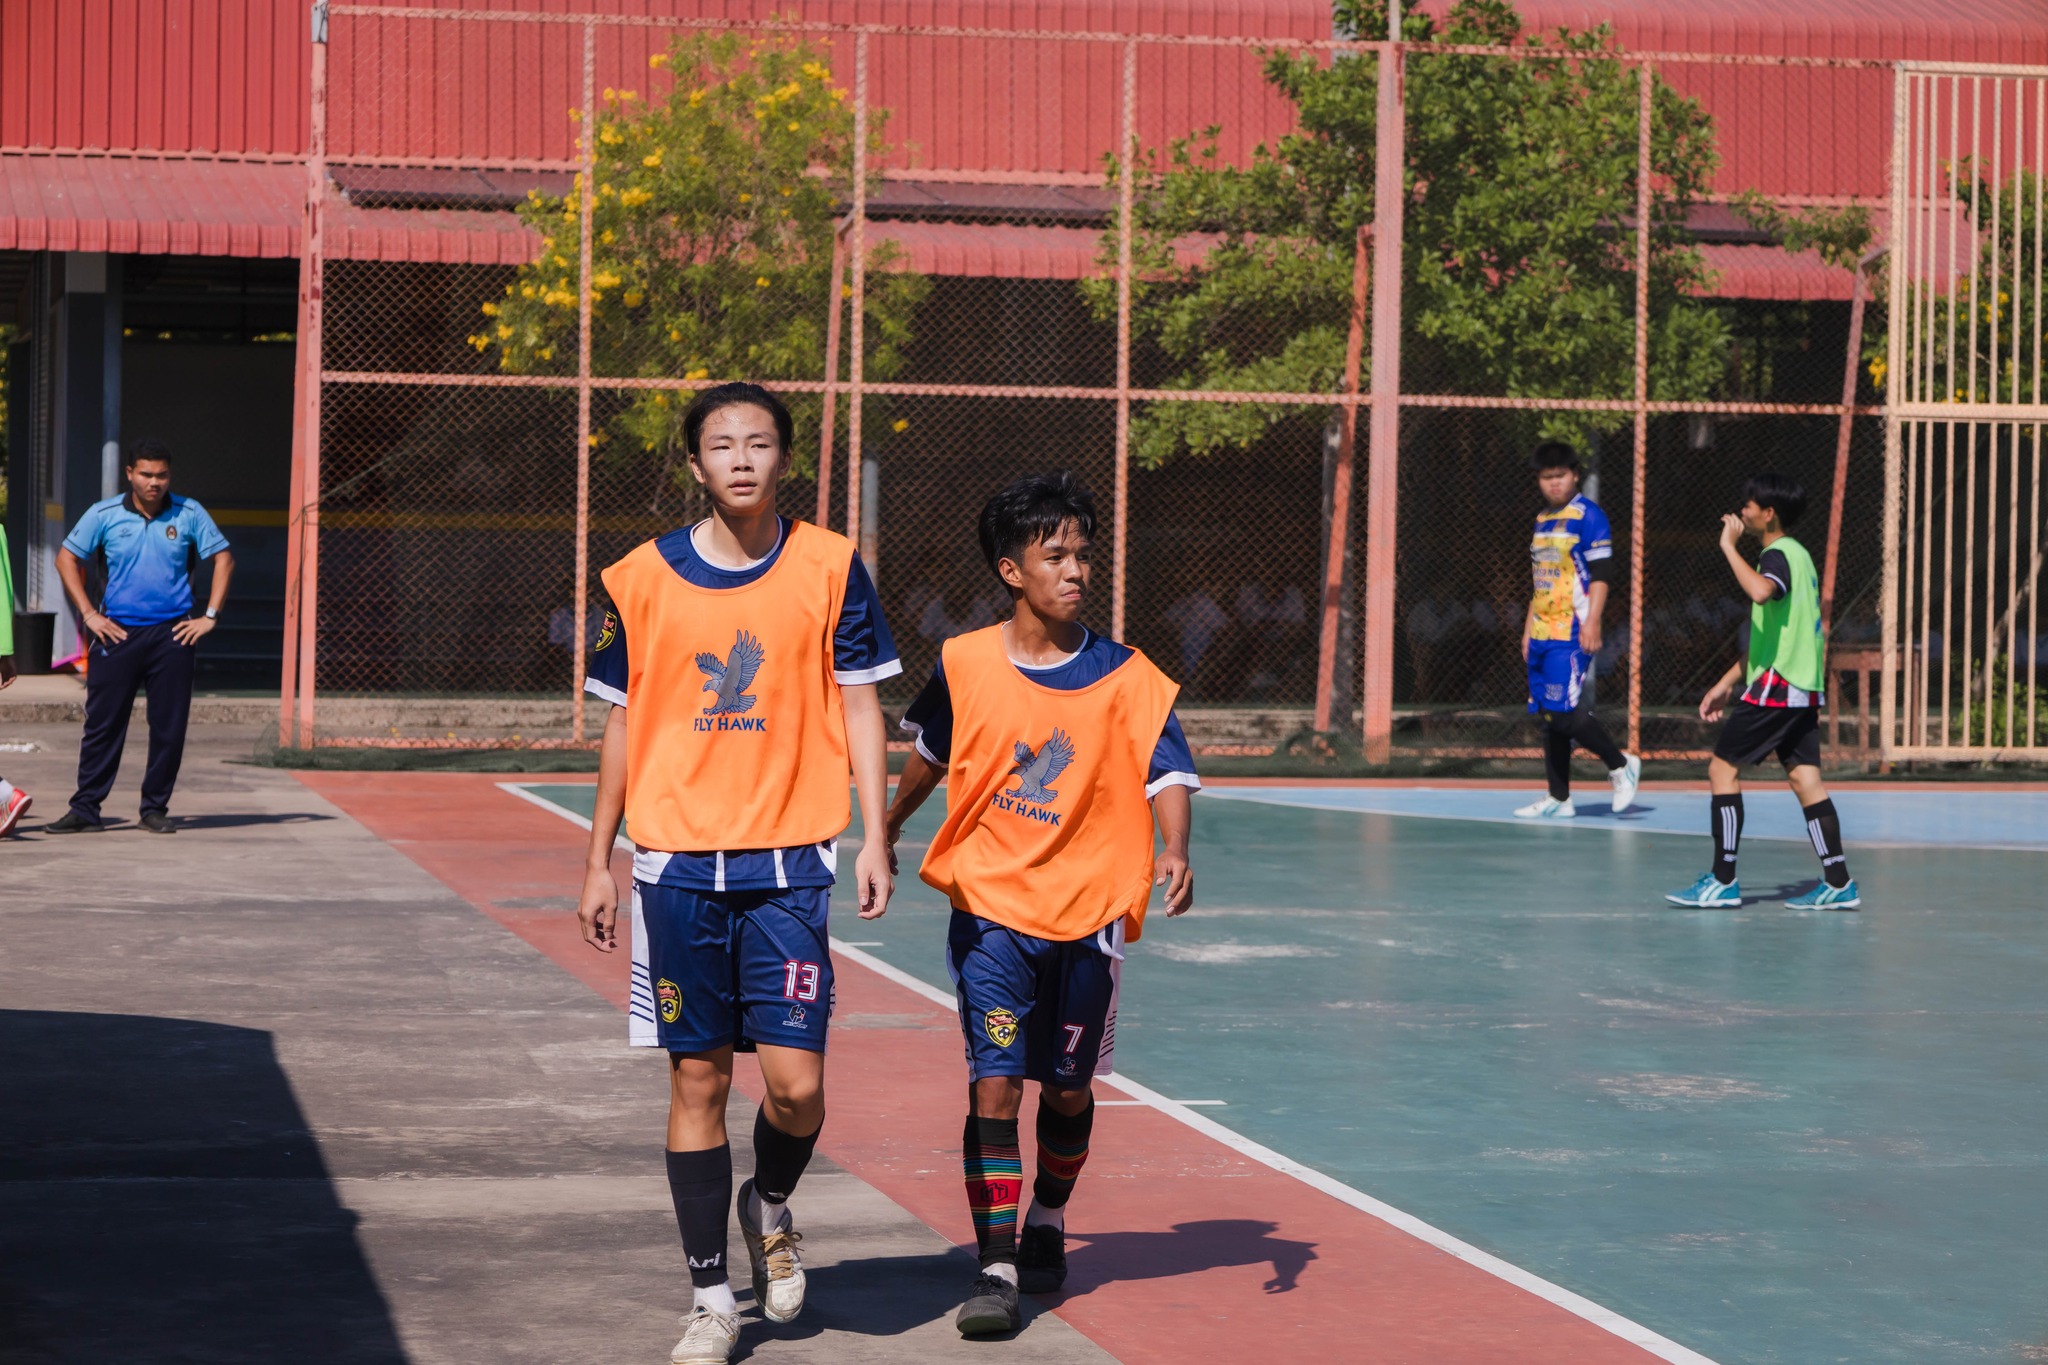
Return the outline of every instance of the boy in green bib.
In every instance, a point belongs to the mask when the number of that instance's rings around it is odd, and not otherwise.
[[[1788,902],[1789,909],[1855,910],[1861,903],[1856,882],[1848,875],[1838,815],[1821,779],[1818,717],[1826,679],[1818,574],[1808,551],[1788,533],[1805,508],[1805,492],[1795,480],[1765,472],[1747,481],[1741,514],[1723,515],[1720,547],[1741,588],[1753,603],[1747,659],[1732,666],[1705,695],[1698,710],[1703,721],[1725,720],[1709,766],[1714,867],[1690,887],[1666,895],[1673,904],[1704,908],[1737,908],[1743,903],[1736,877],[1737,852],[1743,821],[1740,770],[1776,753],[1803,808],[1809,838],[1822,863],[1823,882]],[[1754,568],[1741,556],[1737,541],[1745,531],[1760,537],[1764,552]]]

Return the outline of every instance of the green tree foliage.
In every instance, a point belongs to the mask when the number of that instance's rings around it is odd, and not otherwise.
[[[1528,36],[1506,0],[1456,0],[1442,21],[1423,14],[1403,19],[1404,39],[1473,45],[1534,45],[1555,56],[1522,60],[1416,53],[1408,61],[1403,273],[1407,375],[1445,375],[1452,391],[1550,398],[1629,398],[1633,392],[1638,84],[1635,69],[1616,61],[1610,30]],[[1160,347],[1174,369],[1165,388],[1328,393],[1341,385],[1358,226],[1373,220],[1377,63],[1373,54],[1301,55],[1278,50],[1267,57],[1265,78],[1298,108],[1298,131],[1257,150],[1247,168],[1220,164],[1214,128],[1144,162],[1134,220],[1134,333]],[[1717,163],[1709,117],[1660,81],[1653,86],[1650,294],[1651,396],[1661,399],[1708,398],[1724,379],[1729,331],[1722,312],[1698,298],[1710,276],[1685,231],[1685,217]],[[1133,446],[1143,464],[1246,447],[1305,405],[1157,403],[1134,423]],[[1532,414],[1529,433],[1575,439],[1626,424],[1626,413]],[[1386,35],[1385,0],[1338,0],[1338,28],[1374,40]],[[1114,282],[1097,278],[1083,285],[1099,316],[1114,317]],[[1193,264],[1176,255],[1190,238],[1212,243]],[[1102,255],[1115,260],[1117,224],[1112,224]]]
[[[682,36],[649,64],[673,74],[672,90],[661,98],[608,88],[596,125],[591,284],[593,373],[604,376],[816,381],[823,378],[834,238],[840,205],[851,198],[855,127],[847,90],[833,83],[823,50],[795,38],[706,33]],[[519,215],[541,238],[539,254],[484,311],[485,324],[469,343],[511,374],[572,374],[576,368],[582,177],[565,197],[530,194]],[[895,375],[926,281],[900,268],[900,249],[882,241],[867,253],[865,372],[872,379]],[[682,401],[668,391],[641,390],[592,442],[614,442],[620,458],[655,452],[668,461],[682,448]],[[870,166],[882,163],[881,113],[871,114]],[[815,396],[790,395],[798,417],[817,420]],[[814,453],[799,448],[795,465],[808,470]]]

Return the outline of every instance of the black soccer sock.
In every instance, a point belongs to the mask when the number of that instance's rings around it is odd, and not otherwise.
[[[1019,1122],[970,1116],[966,1121],[963,1137],[963,1173],[982,1266],[1016,1262],[1018,1206],[1022,1185]]]
[[[1802,808],[1810,840],[1821,861],[1824,881],[1831,887],[1839,888],[1847,885],[1850,879],[1838,814],[1831,798]]]
[[[1711,823],[1715,849],[1713,876],[1724,884],[1735,882],[1738,849],[1744,817],[1743,797],[1738,793],[1733,795],[1713,795],[1711,806]]]
[[[1067,1115],[1054,1108],[1041,1094],[1036,1122],[1037,1168],[1033,1189],[1033,1205],[1049,1209],[1061,1209],[1067,1204],[1088,1157],[1095,1107],[1092,1096],[1087,1107],[1076,1115]]]
[[[731,1148],[726,1144],[713,1149],[685,1152],[667,1151],[666,1160],[673,1204],[694,1287],[708,1288],[726,1283],[729,1277],[726,1259],[727,1231],[733,1195]]]
[[[787,1201],[811,1158],[823,1125],[807,1136],[795,1136],[783,1132],[769,1119],[764,1106],[757,1113],[753,1139],[755,1156],[754,1189],[764,1202],[779,1205]]]
[[[1572,739],[1560,723],[1561,713],[1545,713],[1543,717],[1543,759],[1548,795],[1559,802],[1568,799],[1570,794],[1570,765],[1572,750]]]
[[[1589,706],[1570,713],[1571,737],[1580,745],[1596,756],[1611,773],[1626,766],[1626,757]]]

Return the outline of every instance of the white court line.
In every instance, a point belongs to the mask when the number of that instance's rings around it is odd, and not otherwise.
[[[529,790],[525,784],[502,782],[495,784],[498,788],[533,804],[573,823],[588,831],[593,830],[593,823],[591,819],[558,804]],[[621,836],[615,836],[614,847],[629,852],[637,852],[637,846],[631,841]]]
[[[1150,1107],[1250,1159],[1296,1179],[1443,1252],[1566,1311],[1672,1365],[1716,1365],[1710,1359],[1588,1299],[1485,1252],[1440,1229],[1215,1122],[1184,1103],[1170,1099],[1116,1072],[1100,1078],[1133,1098],[1129,1101],[1097,1101],[1111,1106],[1135,1104]],[[832,938],[833,950],[892,982],[950,1010],[958,1008],[955,996],[842,940]],[[498,785],[589,830],[591,821],[510,782]]]

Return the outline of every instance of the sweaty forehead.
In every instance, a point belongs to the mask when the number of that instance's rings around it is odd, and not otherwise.
[[[1091,544],[1089,537],[1082,533],[1079,521],[1069,518],[1036,543],[1048,550],[1056,548],[1071,551],[1087,547]]]
[[[762,435],[774,440],[778,434],[774,417],[766,410],[752,403],[736,403],[714,410],[703,419],[702,438],[709,439],[715,436],[741,438]]]

